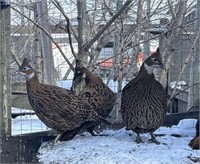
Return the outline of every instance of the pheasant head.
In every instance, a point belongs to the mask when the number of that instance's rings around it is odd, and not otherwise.
[[[144,72],[144,71],[149,74],[153,74],[153,71],[156,66],[158,66],[164,69],[165,69],[165,67],[163,63],[162,62],[161,54],[160,53],[159,48],[157,48],[156,52],[155,52],[143,62],[143,64],[140,70],[140,72]]]
[[[23,62],[19,67],[18,72],[17,70],[16,74],[20,74],[24,75],[27,81],[31,79],[35,76],[35,72],[33,68],[32,68],[30,64],[30,60],[29,60],[26,58],[24,58]]]

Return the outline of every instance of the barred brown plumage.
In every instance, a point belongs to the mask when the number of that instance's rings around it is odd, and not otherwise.
[[[200,121],[199,123],[200,117],[197,121],[195,128],[196,128],[196,134],[194,138],[189,142],[189,146],[193,149],[200,149],[200,138],[199,131],[199,127]]]
[[[151,136],[151,142],[159,143],[153,134],[153,132],[159,128],[164,120],[166,112],[167,106],[167,95],[162,85],[156,80],[155,80],[153,72],[154,66],[159,66],[164,68],[159,50],[159,47],[155,53],[154,53],[144,61],[137,76],[133,79],[124,87],[122,91],[121,106],[121,114],[124,121],[127,129],[132,130],[137,134],[136,142],[138,143],[142,142],[140,137],[140,133],[146,133],[150,132]]]
[[[109,123],[108,121],[99,115],[93,109],[93,108],[86,103],[79,97],[74,95],[74,92],[60,87],[40,83],[37,77],[35,70],[31,66],[28,59],[25,57],[22,64],[19,68],[18,73],[24,75],[26,79],[27,91],[28,97],[30,104],[38,117],[46,126],[55,130],[58,131],[59,134],[56,139],[55,142],[59,140],[61,134],[68,130],[72,130],[76,128],[82,126],[80,125],[86,121],[97,121]]]
[[[105,118],[108,117],[112,110],[115,103],[116,97],[116,96],[112,90],[103,82],[101,78],[96,76],[93,74],[87,69],[82,65],[80,60],[76,60],[76,65],[74,77],[73,81],[72,90],[74,90],[75,86],[84,81],[84,85],[82,89],[78,94],[79,97],[85,102],[94,108],[96,112],[100,115]],[[89,133],[94,136],[95,136],[94,132],[93,131],[96,126],[100,124],[100,122],[96,121],[92,121],[85,123],[80,127],[76,129],[76,132],[74,131],[68,134],[70,136],[69,138],[73,136],[72,133],[74,133],[74,137],[78,132],[78,131],[84,128],[86,128]],[[66,137],[65,137],[66,140],[68,138]],[[64,139],[64,135],[63,138]]]

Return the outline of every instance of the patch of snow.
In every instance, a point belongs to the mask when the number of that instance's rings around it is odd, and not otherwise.
[[[70,89],[72,85],[72,80],[60,80],[62,81],[57,81],[57,85],[60,87],[68,89]]]
[[[171,88],[172,89],[176,88],[175,87],[176,81],[172,82],[171,81],[169,85]]]
[[[171,89],[174,89],[176,84],[177,82],[177,84],[176,88],[180,90],[183,90],[182,86],[186,85],[187,83],[184,81],[178,81],[180,82],[172,81],[174,82],[170,82],[169,87],[170,85]]]
[[[32,110],[23,109],[19,108],[12,107],[11,109],[13,114],[27,113],[34,113],[34,111]]]
[[[136,134],[131,131],[127,131],[123,128],[119,130],[105,130],[100,134],[107,135],[105,136],[92,136],[86,132],[81,135],[78,135],[73,139],[69,141],[57,143],[51,150],[49,147],[41,147],[38,152],[38,157],[40,162],[46,164],[54,163],[61,164],[125,164],[129,163],[140,164],[175,164],[179,163],[184,164],[190,164],[194,163],[187,157],[195,157],[200,158],[200,154],[199,150],[192,150],[188,145],[188,144],[195,134],[195,127],[196,119],[186,119],[188,120],[183,120],[176,126],[170,128],[164,127],[159,128],[154,134],[166,134],[163,136],[157,136],[157,140],[162,143],[159,145],[147,142],[151,135],[147,134],[141,135],[144,142],[140,144],[136,144],[134,140],[136,139]],[[180,134],[181,136],[179,139],[170,135],[173,134]]]
[[[185,85],[188,84],[184,81],[180,81],[176,84],[181,85]]]

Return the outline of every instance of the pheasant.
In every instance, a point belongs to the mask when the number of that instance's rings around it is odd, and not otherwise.
[[[57,86],[49,85],[40,83],[37,76],[35,70],[31,66],[28,59],[24,58],[22,65],[19,66],[17,73],[24,75],[26,79],[27,93],[30,104],[38,117],[46,126],[55,130],[59,133],[54,142],[55,143],[57,142],[65,131],[72,130],[76,128],[81,126],[84,122],[89,121],[97,121],[111,123],[102,117],[92,108],[80,98],[74,94],[74,92]]]
[[[74,77],[73,81],[72,90],[74,90],[75,86],[79,84],[80,82],[84,81],[85,87],[84,85],[81,91],[80,91],[78,95],[82,100],[88,104],[100,115],[105,118],[108,117],[112,110],[114,106],[116,98],[116,96],[112,90],[102,81],[102,79],[92,74],[89,70],[82,66],[80,60],[76,60],[76,65]],[[74,130],[74,135],[76,135],[80,129],[85,128],[86,128],[89,133],[94,136],[95,136],[94,132],[94,128],[101,123],[98,121],[92,121],[82,124],[81,128],[76,129],[76,133]]]
[[[189,146],[193,149],[200,149],[200,141],[199,128],[199,122],[200,124],[199,120],[199,118],[196,124],[196,134],[194,138],[190,141]]]
[[[151,137],[150,141],[159,144],[154,135],[153,132],[159,128],[163,122],[166,114],[167,104],[168,95],[166,94],[165,90],[161,84],[155,79],[153,72],[155,66],[158,66],[164,69],[164,65],[162,62],[161,55],[158,47],[156,51],[149,57],[144,61],[141,67],[137,76],[133,79],[124,87],[122,91],[121,106],[121,114],[126,126],[127,130],[133,130],[137,135],[136,142],[141,144],[142,140],[140,137],[140,133],[150,133]]]

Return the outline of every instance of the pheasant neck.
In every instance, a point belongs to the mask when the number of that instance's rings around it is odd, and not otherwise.
[[[154,67],[152,66],[150,66],[145,63],[142,64],[144,65],[142,65],[138,74],[138,76],[142,77],[145,76],[154,76],[153,73]]]
[[[140,71],[138,71],[144,74],[145,72],[145,74],[149,74],[149,75],[153,74],[154,68],[153,66],[149,66],[148,64],[144,63],[143,64],[141,67]]]
[[[27,81],[31,80],[35,75],[35,72],[30,73],[32,74],[28,74],[25,76]]]
[[[39,83],[39,81],[37,75],[34,73],[31,78],[27,79],[26,83],[27,85],[27,89],[29,88],[33,88],[32,89],[37,87]]]
[[[91,73],[87,70],[85,72],[85,78],[84,76],[86,84],[89,84],[91,81],[92,77]]]
[[[144,68],[146,69],[147,73],[151,75],[152,74],[153,74],[154,67],[152,66],[150,66],[145,63],[144,64]]]

